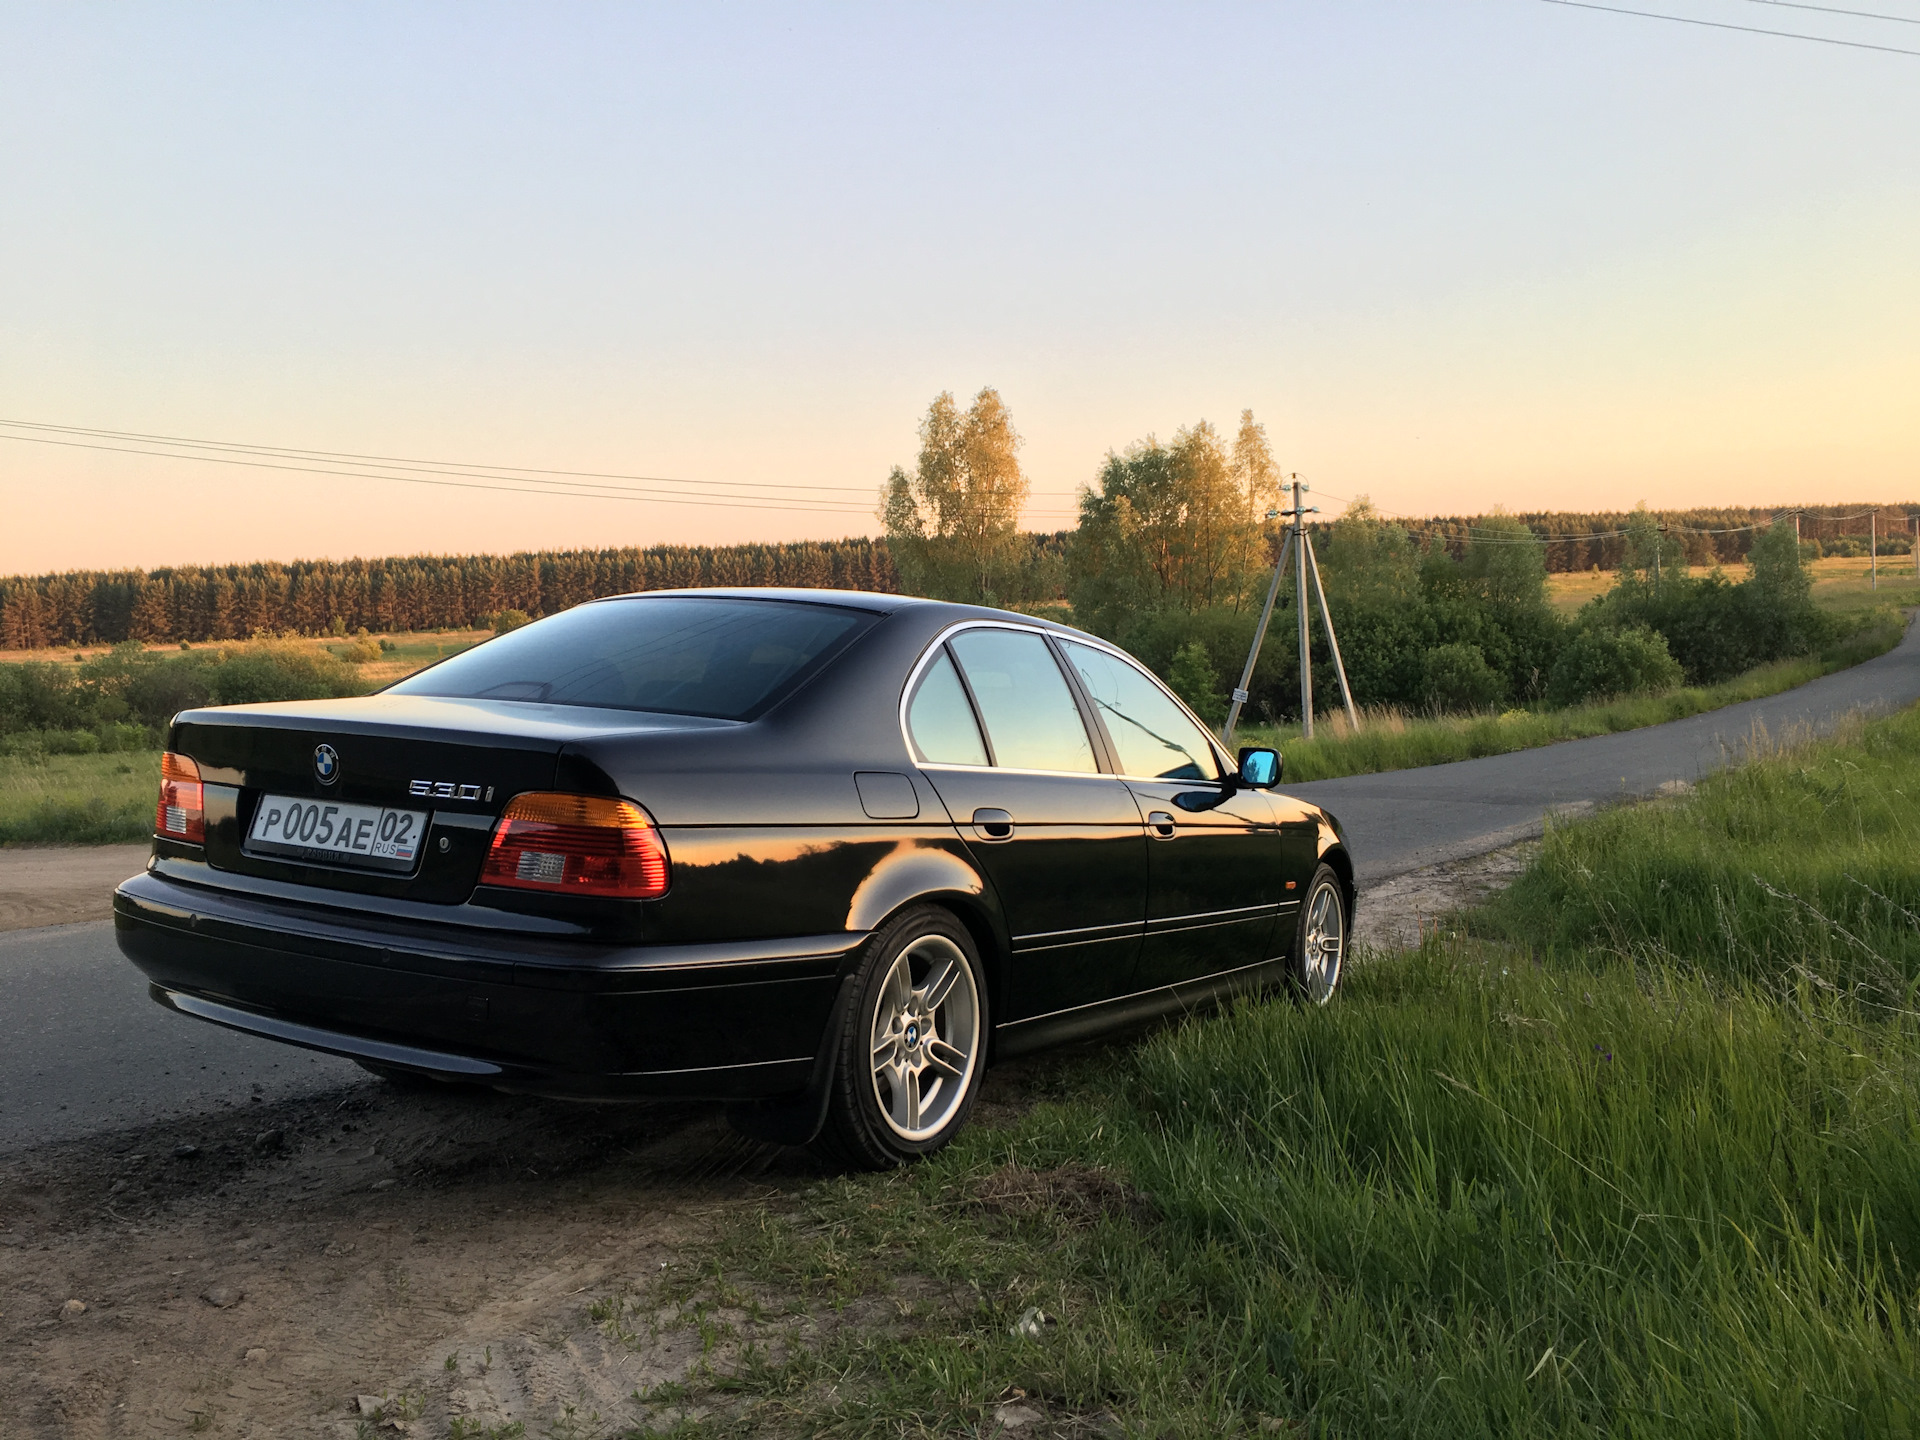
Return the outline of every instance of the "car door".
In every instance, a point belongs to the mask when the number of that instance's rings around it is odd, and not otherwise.
[[[1098,753],[1077,699],[1045,639],[1035,631],[985,624],[956,632],[923,663],[907,704],[907,727],[923,768],[996,892],[1012,936],[1013,962],[997,1019],[1003,1022],[1035,1018],[1125,994],[1131,983],[1146,912],[1147,844],[1139,810],[1126,783],[1100,769]]]
[[[1148,897],[1146,931],[1132,988],[1142,990],[1176,984],[1247,966],[1273,957],[1274,920],[1285,896],[1285,858],[1275,805],[1264,792],[1237,788],[1224,778],[1215,749],[1205,731],[1154,677],[1113,651],[1065,639],[1060,645],[1100,720],[1118,768],[1146,820],[1148,837]]]

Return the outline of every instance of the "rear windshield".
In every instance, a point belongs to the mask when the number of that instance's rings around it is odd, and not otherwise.
[[[661,597],[585,604],[506,634],[389,687],[389,693],[558,704],[748,720],[773,703],[874,621],[872,614],[816,604],[727,598]]]

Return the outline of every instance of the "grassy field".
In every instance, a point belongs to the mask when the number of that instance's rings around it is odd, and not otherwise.
[[[155,751],[127,753],[63,755],[0,754],[0,845],[30,843],[106,844],[146,840],[153,832],[160,759]]]
[[[399,632],[369,636],[373,642],[388,641],[394,648],[382,651],[380,659],[361,662],[359,668],[371,688],[383,685],[491,637],[488,630],[457,630],[434,632]],[[100,645],[61,650],[0,650],[0,662],[63,660],[75,654],[85,659],[111,651],[113,646]],[[353,638],[323,637],[296,637],[281,643],[330,652],[343,659],[352,659]],[[195,650],[217,650],[243,643],[236,641],[210,641],[185,644],[152,644],[144,647],[151,652],[169,654]]]
[[[1886,604],[1905,607],[1920,605],[1920,579],[1911,556],[1882,557],[1879,564],[1879,582],[1876,589],[1870,580],[1871,562],[1868,558],[1832,557],[1806,562],[1813,581],[1813,599],[1825,608],[1844,611]],[[1549,603],[1566,617],[1612,588],[1618,576],[1612,571],[1556,572],[1547,577]],[[1742,564],[1724,567],[1729,579],[1737,582],[1746,578],[1747,568]],[[1714,567],[1690,567],[1688,573],[1696,579],[1711,574]]]
[[[86,741],[90,749],[98,737],[81,731],[75,734],[35,732],[8,736],[0,747],[0,845],[43,843],[105,844],[140,841],[151,834],[158,778],[158,752],[91,754],[58,753],[74,741]],[[285,641],[303,649],[326,650],[355,663],[354,674],[367,689],[377,688],[487,638],[489,631],[459,631],[391,637],[392,648],[378,652],[377,659],[360,659],[351,653],[356,642],[334,638]],[[149,647],[167,654],[181,647]]]
[[[1863,632],[1824,655],[1780,662],[1757,668],[1724,683],[1559,710],[1519,709],[1496,715],[1413,717],[1394,711],[1366,712],[1358,732],[1349,727],[1343,711],[1319,718],[1312,741],[1302,739],[1296,727],[1242,726],[1236,743],[1275,745],[1284,752],[1286,781],[1299,782],[1423,766],[1522,750],[1567,740],[1640,728],[1778,693],[1890,650],[1903,634],[1902,622],[1890,616],[1886,623]]]
[[[1910,863],[1920,821],[1890,796],[1920,787],[1920,715],[1912,713],[1706,781],[1691,799],[1563,828],[1487,930],[1359,965],[1331,1007],[1252,1002],[1053,1069],[1053,1098],[913,1169],[820,1183],[795,1201],[727,1224],[698,1275],[641,1281],[595,1306],[610,1335],[644,1323],[699,1328],[716,1361],[705,1384],[650,1396],[664,1425],[691,1403],[716,1407],[691,1433],[989,1434],[1008,1403],[1039,1411],[1047,1434],[1401,1436],[1858,1437],[1920,1434],[1920,1029],[1911,1003],[1888,1003],[1893,977],[1920,975],[1920,884]],[[1829,917],[1770,942],[1762,938],[1797,901]],[[1849,879],[1883,888],[1884,900],[1848,898]]]

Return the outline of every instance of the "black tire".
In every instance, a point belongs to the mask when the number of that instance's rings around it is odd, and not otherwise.
[[[1291,994],[1302,1004],[1326,1004],[1335,995],[1344,967],[1350,935],[1350,917],[1346,891],[1335,869],[1323,863],[1315,870],[1297,915],[1295,940],[1290,954],[1288,970]]]
[[[838,1034],[825,1123],[813,1149],[838,1165],[867,1169],[888,1168],[931,1153],[946,1145],[965,1123],[978,1092],[990,1031],[984,974],[971,933],[949,910],[923,905],[893,918],[869,941],[853,982],[853,1000]]]

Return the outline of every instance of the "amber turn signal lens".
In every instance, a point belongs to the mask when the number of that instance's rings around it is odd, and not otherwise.
[[[166,751],[162,757],[162,774],[154,828],[157,836],[194,844],[205,844],[204,795],[199,767],[192,758]]]
[[[480,883],[555,893],[652,900],[667,892],[668,856],[663,840],[644,812],[630,801],[560,793],[526,793],[511,800],[496,827]]]

